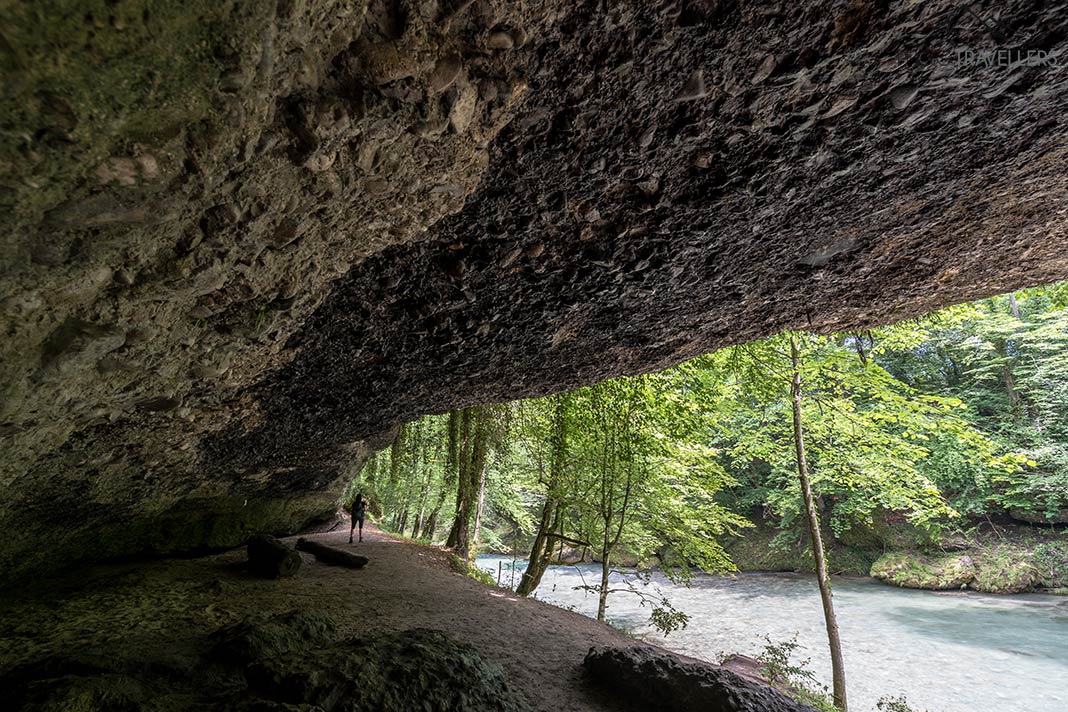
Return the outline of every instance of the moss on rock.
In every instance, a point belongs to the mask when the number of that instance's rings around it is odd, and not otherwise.
[[[1032,561],[1038,570],[1039,580],[1039,585],[1051,590],[1068,590],[1068,540],[1059,542],[1055,541],[1043,543],[1035,547]]]
[[[814,572],[815,567],[810,545],[806,541],[799,543],[795,541],[787,543],[781,531],[763,521],[756,521],[754,528],[745,530],[744,535],[727,539],[722,543],[739,571],[786,571],[808,573]],[[866,545],[842,542],[834,542],[827,554],[829,571],[834,574],[866,576],[882,548],[882,544]]]
[[[870,575],[875,578],[902,587],[935,590],[948,590],[965,588],[976,578],[976,566],[972,557],[964,554],[933,555],[929,556],[913,552],[891,552],[880,557],[871,567]]]
[[[1018,593],[1030,590],[1038,583],[1041,577],[1037,568],[1032,562],[1030,551],[1014,548],[1005,548],[984,552],[976,557],[976,576],[969,586],[976,590],[989,593]]]
[[[455,554],[450,554],[448,559],[450,567],[453,571],[462,575],[466,576],[486,585],[495,585],[496,583],[492,575],[472,563],[465,561]]]

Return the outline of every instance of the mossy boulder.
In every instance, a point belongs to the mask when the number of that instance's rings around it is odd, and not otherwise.
[[[325,647],[336,639],[336,625],[330,617],[321,612],[293,610],[289,612],[236,623],[222,628],[213,635],[214,643],[211,657],[225,663],[232,663],[242,667],[258,659],[280,656],[293,652]]]
[[[1035,547],[1032,560],[1039,571],[1039,578],[1038,585],[1051,590],[1059,589],[1068,590],[1068,540],[1061,542],[1046,542]]]
[[[247,703],[269,704],[275,710],[278,704],[309,705],[310,709],[345,710],[356,712],[379,710],[421,710],[429,712],[531,712],[532,708],[522,694],[508,683],[501,665],[485,658],[472,646],[456,641],[441,631],[426,629],[414,629],[362,639],[351,639],[295,655],[276,656],[255,662],[245,671],[249,686]]]
[[[1032,563],[1030,552],[1017,549],[1010,549],[987,552],[977,558],[976,575],[969,587],[976,590],[989,593],[1018,593],[1030,590],[1041,580],[1039,569]]]
[[[972,557],[964,554],[925,555],[913,552],[892,552],[884,555],[875,561],[871,568],[870,575],[877,579],[902,587],[932,590],[948,590],[965,588],[975,579],[977,572],[976,565]]]
[[[134,679],[123,675],[102,674],[94,676],[69,675],[58,678],[38,681],[29,686],[26,702],[20,709],[26,712],[137,712],[144,709],[145,695],[140,683]]]
[[[723,545],[739,571],[747,572],[762,571],[784,571],[810,573],[816,571],[810,544],[807,537],[799,541],[792,538],[766,520],[754,519],[755,527],[746,529],[742,535],[724,538]],[[854,575],[865,576],[883,547],[882,543],[862,533],[855,537],[830,543],[827,553],[828,567],[832,574]]]
[[[1015,507],[1008,510],[1008,515],[1015,520],[1033,524],[1068,524],[1068,508],[1063,508],[1051,511],[1036,510]]]

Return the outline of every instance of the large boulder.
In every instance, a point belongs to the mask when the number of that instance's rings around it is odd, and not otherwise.
[[[1020,548],[1009,547],[985,552],[976,557],[976,576],[969,586],[976,590],[989,593],[1020,593],[1033,589],[1042,579],[1041,573],[1032,560],[1032,551]]]
[[[1027,523],[1034,524],[1068,524],[1068,508],[1062,508],[1051,511],[1034,510],[1016,507],[1008,509],[1008,513],[1013,519]]]
[[[5,709],[13,709],[22,712],[139,712],[148,697],[141,683],[133,677],[111,673],[96,669],[75,668],[68,670],[58,670],[27,682],[24,686],[12,688],[12,694],[5,697]]]
[[[508,684],[500,665],[482,656],[476,649],[435,630],[419,629],[339,640],[333,619],[319,611],[292,611],[258,615],[223,627],[174,657],[155,647],[146,647],[134,655],[101,654],[86,658],[54,655],[11,669],[0,668],[0,689],[11,690],[3,708],[26,712],[120,712],[196,710],[227,712],[380,712],[384,710],[432,712],[527,712],[531,709],[525,698]]]
[[[284,704],[306,704],[327,712],[378,712],[382,710],[419,710],[423,712],[527,712],[532,709],[520,693],[510,688],[499,665],[484,658],[471,646],[455,641],[443,632],[429,629],[413,630],[345,641],[298,655],[277,656],[254,663],[247,672],[252,694],[266,701]]]
[[[926,555],[915,552],[890,552],[879,558],[871,567],[870,575],[874,578],[902,587],[933,590],[948,590],[965,588],[976,578],[976,565],[972,557],[965,554],[952,554]]]
[[[294,611],[270,616],[260,620],[243,621],[226,626],[217,631],[213,637],[212,658],[224,663],[231,663],[242,667],[255,661],[279,657],[289,653],[328,646],[336,639],[336,627],[333,620],[325,614],[317,611]]]
[[[591,648],[584,661],[584,665],[591,679],[597,684],[615,692],[621,697],[642,703],[648,709],[668,712],[814,712],[813,708],[790,699],[773,688],[748,679],[726,669],[681,658],[649,646]]]

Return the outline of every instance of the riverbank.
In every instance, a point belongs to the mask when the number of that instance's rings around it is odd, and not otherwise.
[[[100,566],[7,595],[0,603],[0,683],[17,691],[46,689],[54,709],[144,709],[163,710],[214,709],[233,682],[210,653],[222,631],[281,616],[296,623],[300,638],[318,637],[320,628],[336,628],[336,639],[354,637],[373,643],[392,640],[396,633],[422,627],[437,630],[474,651],[490,668],[499,664],[508,687],[543,712],[607,712],[621,709],[620,702],[585,684],[581,664],[591,645],[633,645],[629,636],[581,615],[479,583],[452,570],[446,551],[406,542],[368,527],[362,544],[348,545],[348,529],[314,535],[316,540],[369,556],[371,563],[361,571],[322,565],[307,556],[296,577],[276,580],[253,579],[243,568],[243,548],[205,557]],[[253,628],[271,647],[277,644],[277,626]]]
[[[850,576],[870,576],[891,585],[928,590],[953,590],[968,589],[988,593],[1044,592],[1068,595],[1068,530],[1006,522],[997,524],[984,522],[969,532],[930,541],[920,532],[905,524],[853,531],[830,544],[828,554],[829,567],[832,573]],[[743,536],[729,539],[723,544],[740,572],[790,572],[811,573],[814,569],[807,538],[785,542],[779,530],[759,520]]]

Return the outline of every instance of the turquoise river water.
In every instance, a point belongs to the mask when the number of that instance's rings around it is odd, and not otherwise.
[[[862,578],[835,578],[834,591],[844,650],[851,709],[857,712],[874,711],[879,697],[904,694],[915,709],[931,712],[1001,712],[1014,709],[1068,712],[1068,597],[1033,595],[999,596],[958,592],[945,593],[900,589]],[[744,574],[731,578],[696,575],[689,587],[673,584],[656,572],[648,591],[658,587],[674,606],[691,616],[687,627],[664,638],[648,624],[649,608],[641,606],[638,595],[614,592],[609,600],[608,619],[614,625],[673,650],[713,662],[729,652],[756,656],[765,644],[764,635],[778,642],[797,636],[800,657],[812,659],[808,667],[829,686],[830,670],[820,599],[813,576],[786,574]],[[597,596],[574,587],[599,582],[600,566],[590,565],[550,567],[536,594],[539,599],[595,617]],[[511,557],[478,556],[478,564],[506,586],[517,583],[526,562],[519,560],[513,575]]]

